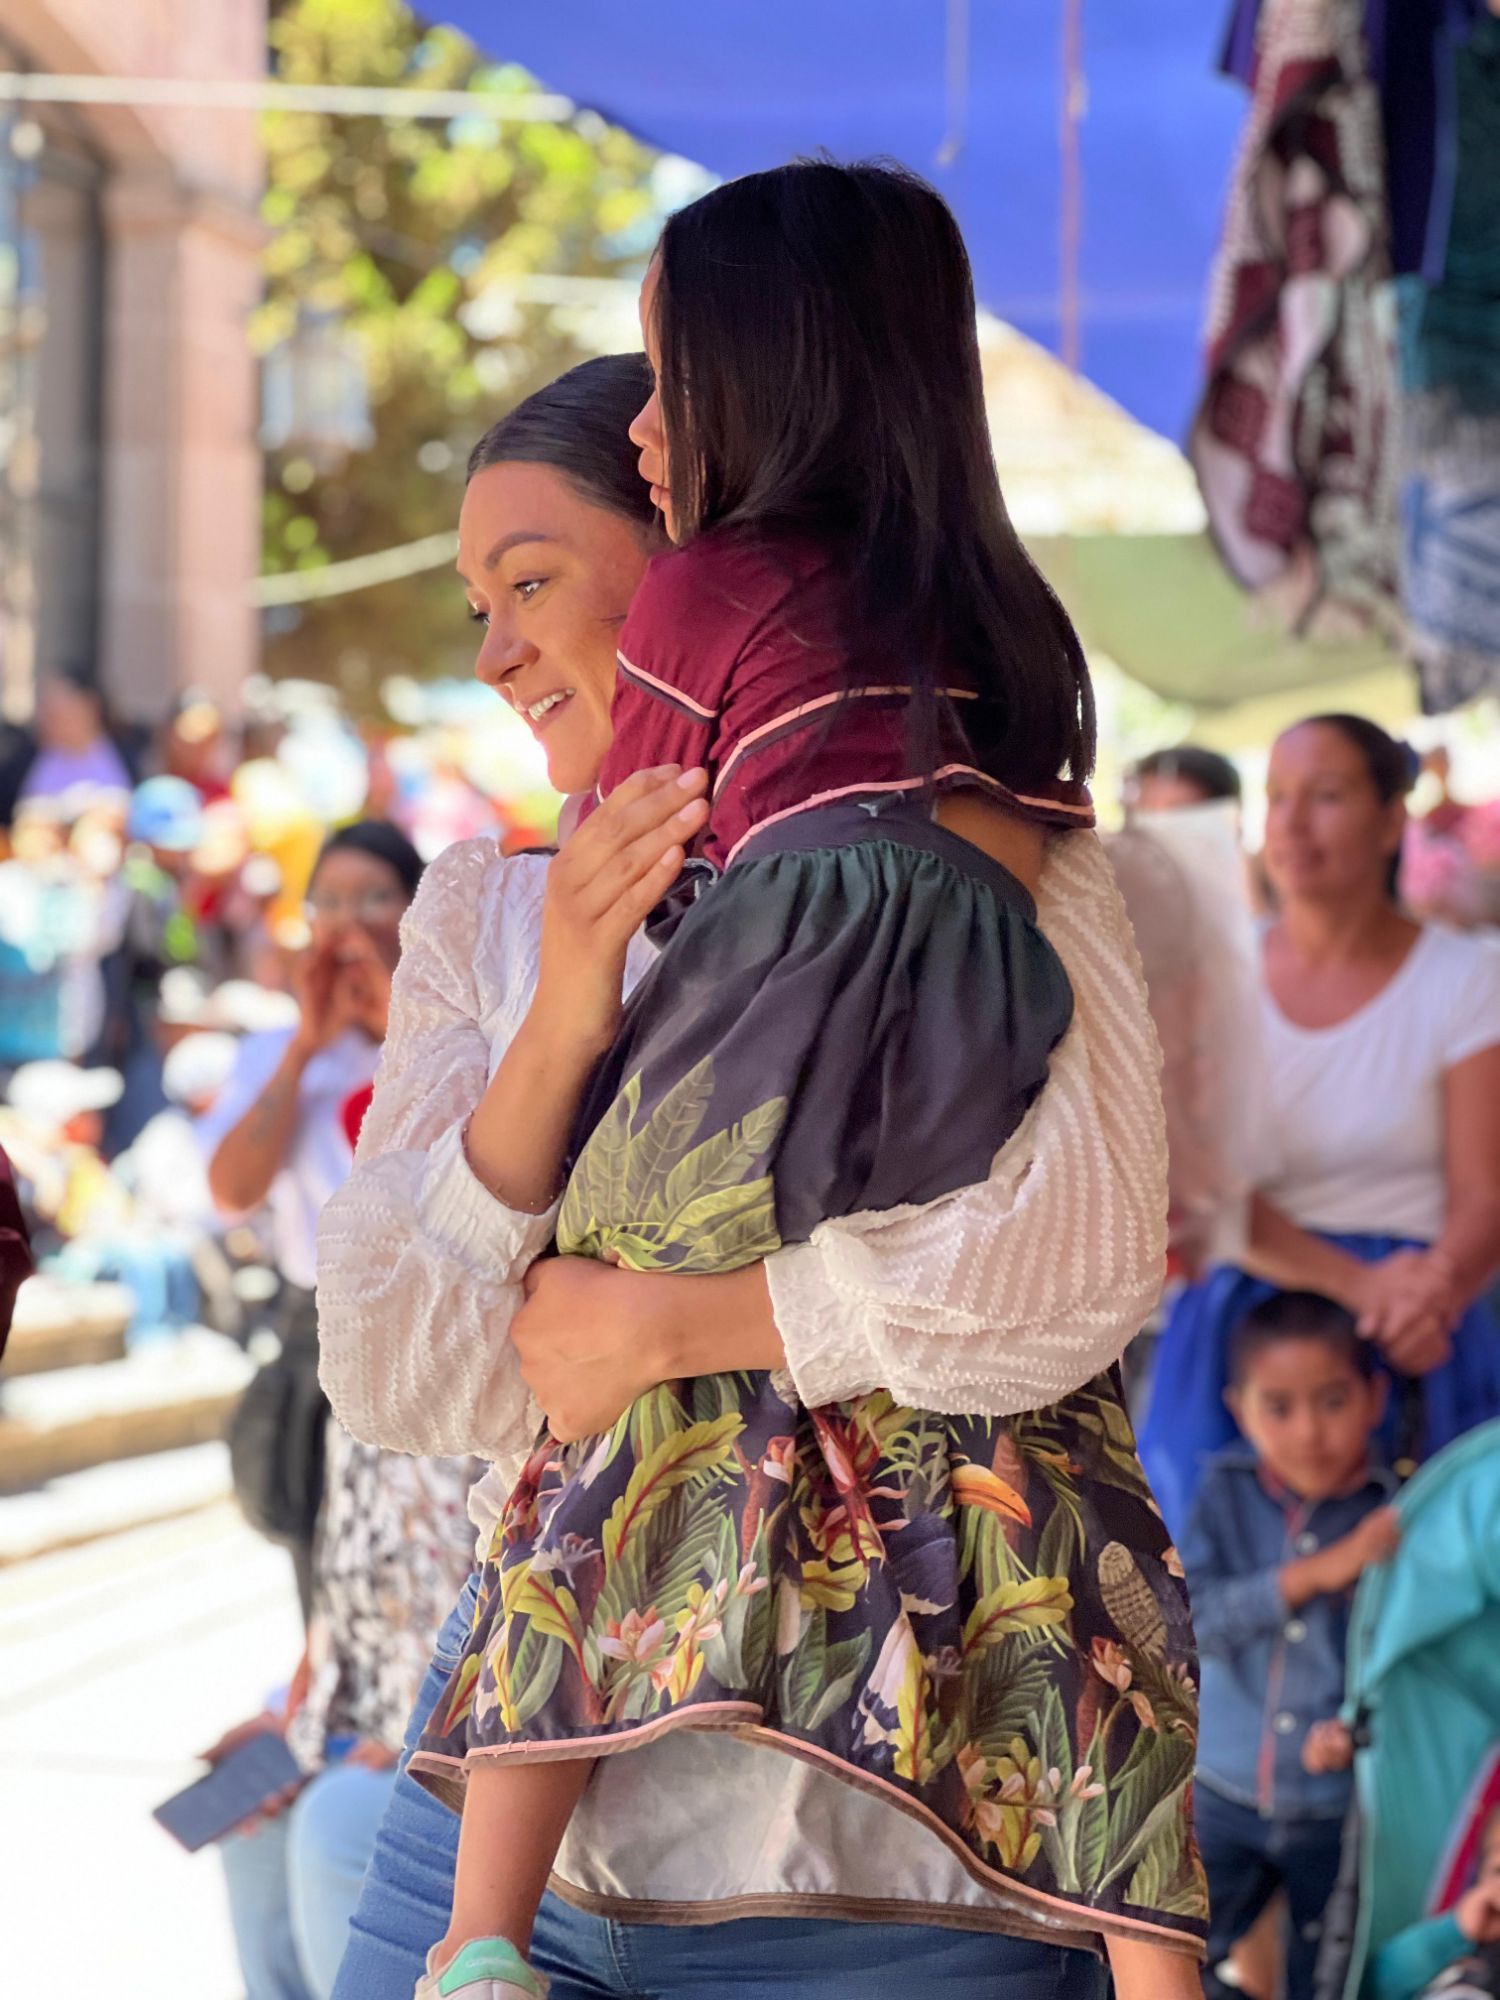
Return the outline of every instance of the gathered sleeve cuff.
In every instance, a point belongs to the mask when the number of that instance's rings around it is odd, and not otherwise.
[[[523,1449],[539,1420],[508,1338],[526,1269],[551,1240],[555,1209],[536,1216],[510,1209],[486,1189],[468,1166],[463,1134],[492,1074],[492,1044],[481,1023],[476,969],[479,925],[508,924],[507,960],[520,978],[536,955],[543,865],[526,857],[502,862],[490,841],[472,841],[452,849],[429,869],[403,926],[403,951],[393,987],[389,1033],[351,1177],[325,1208],[320,1227],[318,1292],[322,1380],[340,1423],[364,1441],[420,1455],[474,1454],[494,1460]],[[493,870],[511,870],[494,891]]]
[[[1167,1162],[1158,1047],[1133,936],[1108,860],[1092,832],[1056,836],[1049,848],[1038,901],[1038,923],[1064,963],[1075,993],[1074,1021],[1054,1053],[1048,1082],[1014,1135],[996,1156],[989,1180],[924,1206],[841,1218],[820,1224],[808,1243],[777,1252],[766,1264],[773,1311],[800,1398],[813,1407],[885,1388],[899,1401],[952,1414],[1008,1415],[1058,1402],[1113,1364],[1158,1303],[1167,1245]]]

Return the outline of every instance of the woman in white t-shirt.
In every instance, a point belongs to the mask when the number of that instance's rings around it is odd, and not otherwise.
[[[250,1523],[291,1551],[305,1614],[310,1609],[314,1531],[323,1490],[323,1446],[328,1406],[317,1382],[316,1239],[321,1209],[347,1179],[354,1158],[344,1106],[373,1082],[387,1029],[392,978],[401,953],[400,924],[422,877],[422,860],[405,836],[385,822],[363,821],[334,832],[321,850],[307,894],[311,942],[293,977],[301,1017],[295,1026],[247,1036],[225,1088],[197,1128],[213,1202],[226,1219],[263,1212],[267,1248],[283,1284],[277,1314],[282,1352],[254,1379],[230,1423],[236,1493]]]
[[[1245,1268],[1222,1267],[1180,1296],[1161,1341],[1141,1454],[1169,1522],[1180,1531],[1205,1457],[1237,1434],[1223,1400],[1226,1343],[1234,1325],[1271,1288],[1315,1291],[1353,1311],[1395,1375],[1421,1388],[1392,1398],[1388,1445],[1427,1454],[1500,1411],[1500,1328],[1479,1300],[1500,1267],[1500,943],[1413,922],[1394,899],[1411,766],[1404,748],[1363,717],[1313,717],[1277,740],[1269,769],[1265,861],[1279,910],[1263,936],[1261,1014],[1266,1094],[1263,1141]]]

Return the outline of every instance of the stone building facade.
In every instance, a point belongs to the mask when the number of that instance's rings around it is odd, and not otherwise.
[[[0,112],[0,489],[0,633],[0,701],[20,720],[34,675],[59,666],[95,673],[120,716],[135,723],[156,720],[183,686],[207,687],[229,702],[257,662],[259,630],[249,591],[258,567],[260,473],[256,367],[246,336],[259,285],[261,156],[252,113],[75,104]],[[255,78],[266,68],[265,0],[7,0],[0,16],[0,69],[135,78]]]

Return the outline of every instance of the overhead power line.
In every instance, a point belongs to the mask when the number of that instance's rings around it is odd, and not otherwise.
[[[340,115],[448,121],[463,118],[505,123],[558,123],[573,118],[577,108],[571,99],[558,94],[281,83],[268,79],[191,79],[0,72],[0,103],[130,105],[148,108],[323,112]]]
[[[250,586],[253,604],[263,609],[338,596],[448,565],[457,553],[457,535],[451,529],[378,552],[305,570],[284,572],[259,578]]]

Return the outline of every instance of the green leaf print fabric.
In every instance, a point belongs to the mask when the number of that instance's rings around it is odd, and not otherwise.
[[[602,1436],[568,1448],[541,1437],[495,1530],[473,1635],[411,1767],[424,1784],[454,1803],[475,1757],[586,1757],[633,1748],[674,1726],[737,1730],[814,1762],[920,1819],[983,1880],[1002,1883],[1069,1921],[1197,1946],[1207,1909],[1189,1818],[1196,1731],[1196,1667],[1182,1573],[1142,1473],[1116,1376],[1107,1374],[1055,1407],[1001,1420],[902,1407],[883,1391],[821,1409],[802,1408],[784,1375],[732,1373],[659,1385]],[[806,904],[826,889],[824,852],[776,855],[771,880],[745,881],[762,863],[731,869],[665,951],[624,1039],[630,1064],[589,1118],[561,1213],[558,1249],[652,1270],[721,1271],[764,1257],[788,1239],[786,1190],[895,1175],[890,1150],[935,1119],[959,1125],[977,1100],[976,1158],[954,1161],[959,1186],[978,1179],[1045,1079],[1046,1060],[1067,1025],[1070,996],[1013,883],[1002,900],[992,879],[887,838],[835,854],[845,931],[807,950]],[[812,1078],[829,1058],[828,1019],[852,993],[865,1030],[855,1039],[840,1014],[844,1099],[864,1107],[837,1125],[838,1171],[820,1166],[806,1110]],[[895,972],[878,941],[894,922],[909,1006],[881,1009]],[[1050,1016],[1028,1004],[1023,1034],[1006,996],[1052,994]],[[755,921],[733,922],[732,885],[753,903]],[[914,1111],[891,1117],[895,1077]]]

